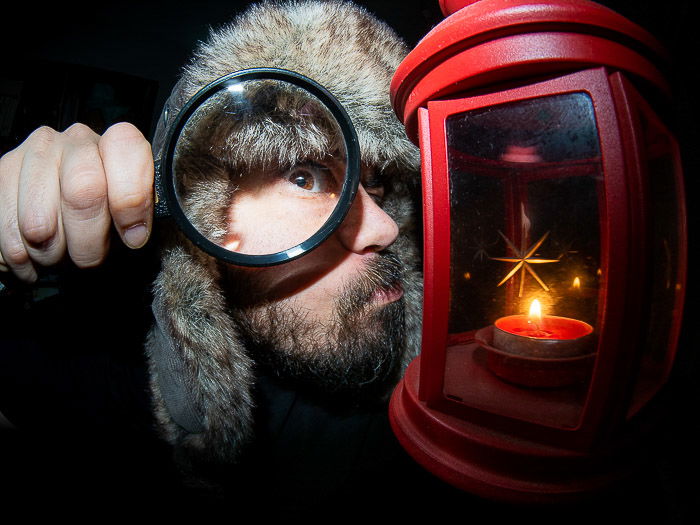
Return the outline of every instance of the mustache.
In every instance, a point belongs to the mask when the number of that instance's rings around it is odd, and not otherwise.
[[[336,302],[339,311],[347,315],[351,315],[365,308],[374,294],[378,291],[388,291],[401,287],[404,275],[403,266],[398,256],[393,252],[386,250],[378,253],[376,257],[367,262],[364,268],[357,277],[347,284],[340,294]]]

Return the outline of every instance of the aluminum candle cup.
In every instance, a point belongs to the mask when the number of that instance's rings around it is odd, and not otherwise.
[[[554,316],[544,316],[541,325],[532,324],[528,315],[514,315],[500,318],[494,323],[493,347],[512,354],[532,357],[555,358],[571,357],[589,353],[591,346],[593,327],[585,322],[570,318]]]

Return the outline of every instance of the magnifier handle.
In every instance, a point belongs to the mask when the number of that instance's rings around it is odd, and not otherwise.
[[[156,218],[163,218],[171,216],[170,209],[166,198],[166,194],[163,190],[163,186],[164,182],[162,178],[161,162],[158,158],[154,164],[155,169],[154,186],[154,213]]]

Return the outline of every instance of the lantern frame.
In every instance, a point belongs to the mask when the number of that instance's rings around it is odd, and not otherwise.
[[[632,84],[622,73],[602,66],[488,94],[467,94],[429,101],[417,111],[419,141],[422,155],[424,214],[424,308],[422,354],[411,365],[391,400],[390,419],[399,441],[418,462],[448,482],[469,491],[499,499],[535,501],[568,498],[596,490],[626,476],[635,463],[633,442],[638,430],[634,417],[665,383],[671,370],[680,329],[680,315],[674,316],[662,369],[652,388],[632,396],[639,372],[644,331],[630,328],[644,326],[648,313],[645,309],[650,291],[639,283],[648,282],[647,249],[649,194],[641,144],[640,113],[664,130],[669,140],[679,198],[678,207],[679,246],[675,311],[681,312],[686,279],[685,212],[678,147],[674,139]],[[450,277],[450,202],[446,120],[451,115],[512,102],[568,93],[585,93],[593,104],[604,176],[599,191],[601,285],[599,289],[596,356],[585,401],[577,424],[569,427],[538,422],[478,408],[446,395],[445,384],[449,374],[464,374],[460,359],[448,359],[448,348],[458,342],[448,332]],[[461,335],[468,340],[474,334]]]

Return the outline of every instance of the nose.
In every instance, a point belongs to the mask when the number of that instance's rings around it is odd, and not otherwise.
[[[338,230],[338,235],[345,248],[359,254],[382,251],[394,242],[398,235],[398,225],[373,199],[367,192],[361,184],[354,201],[344,221]]]

